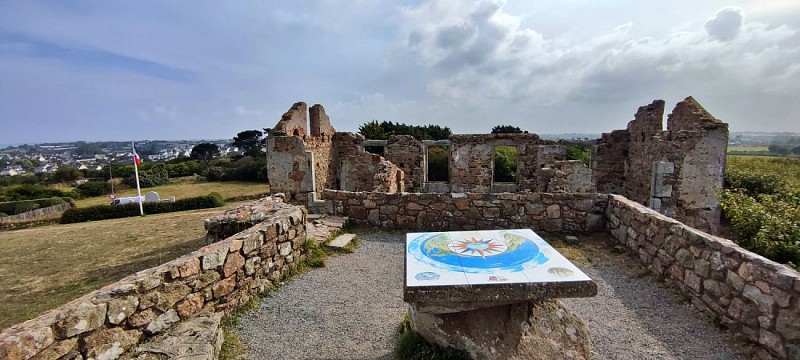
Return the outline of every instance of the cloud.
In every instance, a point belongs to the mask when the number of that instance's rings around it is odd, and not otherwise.
[[[729,41],[736,37],[740,31],[744,21],[744,15],[739,7],[728,7],[720,10],[710,19],[705,24],[706,31],[710,37],[722,41]]]
[[[797,68],[800,64],[800,47],[791,44],[797,37],[797,31],[785,25],[773,26],[758,22],[745,22],[743,9],[731,7],[719,10],[706,22],[704,27],[674,32],[660,38],[631,35],[637,23],[627,22],[605,32],[580,41],[555,37],[548,38],[534,28],[522,26],[521,18],[505,12],[503,1],[485,0],[476,2],[433,0],[408,9],[405,13],[407,41],[406,50],[415,56],[419,63],[430,70],[427,90],[433,96],[454,104],[491,103],[530,109],[543,107],[603,103],[665,96],[665,90],[681,92],[682,96],[716,92],[726,93],[741,87],[755,88],[766,94],[799,90]]]

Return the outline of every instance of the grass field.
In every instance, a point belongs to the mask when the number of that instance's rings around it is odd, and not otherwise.
[[[59,306],[94,290],[141,270],[161,264],[199,248],[205,245],[203,219],[219,214],[237,205],[231,204],[221,208],[200,210],[64,225],[57,224],[27,229],[0,232],[0,325],[0,329],[37,316],[45,311]]]
[[[267,193],[269,192],[269,185],[265,183],[243,182],[202,182],[185,181],[156,187],[142,189],[142,195],[150,191],[154,191],[158,193],[161,199],[165,199],[173,196],[177,199],[205,195],[214,192],[220,193],[223,199],[235,197]],[[110,199],[106,196],[95,197],[77,200],[75,204],[79,207],[84,207],[96,205],[109,205]],[[127,189],[116,193],[117,197],[123,197],[136,196],[136,189]]]

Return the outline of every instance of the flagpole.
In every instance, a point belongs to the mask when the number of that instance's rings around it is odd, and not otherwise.
[[[136,183],[139,207],[140,209],[140,216],[144,216],[143,207],[143,201],[141,195],[139,179],[138,170],[138,165],[136,159],[138,155],[135,150],[135,146],[133,142],[132,141],[132,146],[134,158],[134,166],[136,179]]]

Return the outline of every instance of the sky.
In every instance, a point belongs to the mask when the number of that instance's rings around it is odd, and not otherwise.
[[[794,0],[746,1],[695,1],[495,0],[461,1],[449,0],[167,1],[106,2],[90,1],[0,1],[0,143],[158,139],[230,139],[242,130],[272,128],[295,101],[323,105],[337,131],[357,131],[359,125],[374,119],[419,125],[434,124],[450,127],[454,133],[488,133],[494,125],[513,125],[534,133],[599,133],[624,128],[638,108],[660,98],[667,102],[667,114],[682,98],[692,95],[714,116],[730,124],[730,131],[800,131],[800,2]]]

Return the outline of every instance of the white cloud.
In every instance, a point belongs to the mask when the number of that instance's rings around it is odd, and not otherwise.
[[[768,96],[799,91],[800,47],[791,44],[797,38],[797,31],[785,25],[775,26],[759,22],[746,22],[742,9],[733,7],[724,8],[711,15],[703,28],[674,32],[664,37],[632,36],[630,30],[636,26],[635,22],[624,23],[609,31],[581,41],[545,37],[534,28],[523,28],[520,17],[505,12],[503,1],[483,0],[478,2],[431,0],[405,11],[407,48],[429,72],[428,90],[431,95],[448,103],[462,105],[478,103],[529,109],[557,106],[582,106],[608,102],[621,102],[632,99],[668,97],[664,90],[679,93],[673,96],[699,95],[701,99],[733,93],[743,88]]]
[[[737,7],[728,7],[720,10],[710,19],[705,24],[705,28],[710,37],[714,38],[721,41],[729,41],[734,38],[740,31],[744,20],[744,16],[741,9]]]

